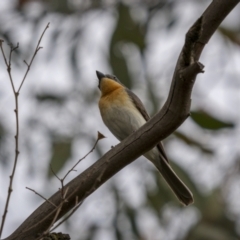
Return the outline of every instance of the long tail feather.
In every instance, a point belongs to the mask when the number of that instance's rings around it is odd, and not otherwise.
[[[187,206],[188,205],[194,202],[193,196],[191,192],[188,188],[180,179],[176,174],[171,167],[165,160],[161,159],[161,162],[160,160],[158,165],[154,164],[160,172],[163,177],[177,197],[183,204]]]

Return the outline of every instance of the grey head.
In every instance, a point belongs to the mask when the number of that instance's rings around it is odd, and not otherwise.
[[[104,74],[99,71],[96,71],[96,74],[98,78],[99,82],[98,86],[100,89],[100,83],[102,78],[108,78],[113,80],[121,84],[122,84],[118,78],[114,75],[108,74]]]

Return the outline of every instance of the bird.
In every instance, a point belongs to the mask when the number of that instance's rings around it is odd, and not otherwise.
[[[101,116],[104,123],[114,136],[120,141],[124,140],[126,138],[131,134],[136,131],[147,122],[150,118],[142,102],[131,90],[124,86],[116,76],[108,74],[104,74],[97,70],[96,73],[98,80],[98,87],[101,91],[101,95],[98,104]],[[152,162],[170,187],[173,192],[182,204],[186,206],[194,202],[193,195],[186,185],[184,184],[171,167],[163,146],[161,142],[160,142],[152,149],[142,155]]]

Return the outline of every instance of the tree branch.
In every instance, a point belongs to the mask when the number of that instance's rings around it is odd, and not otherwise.
[[[94,164],[70,182],[65,187],[69,189],[66,198],[68,202],[64,203],[58,215],[58,219],[65,214],[75,206],[76,196],[80,202],[93,192],[116,173],[136,159],[138,157],[152,148],[160,141],[164,139],[180,126],[189,115],[191,99],[190,98],[196,75],[202,71],[203,65],[197,62],[205,45],[220,24],[233,8],[240,2],[236,0],[215,0],[209,6],[203,14],[186,34],[186,41],[178,60],[174,74],[168,98],[161,111],[157,114],[147,123],[141,128],[108,152]],[[11,240],[15,239],[22,240],[32,240],[47,229],[56,215],[56,208],[48,202],[44,202],[41,206],[30,215],[14,233],[4,240]],[[56,192],[53,196],[48,199],[51,202],[58,207],[61,202],[61,192]]]

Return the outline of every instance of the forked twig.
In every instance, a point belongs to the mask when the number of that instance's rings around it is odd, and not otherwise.
[[[0,237],[1,237],[6,219],[8,208],[10,201],[11,194],[13,190],[12,188],[13,184],[13,181],[15,173],[18,160],[18,157],[20,153],[19,150],[19,114],[18,99],[21,88],[27,76],[37,52],[42,48],[39,46],[44,35],[50,23],[48,23],[39,39],[37,46],[35,50],[31,59],[30,64],[27,64],[27,69],[24,75],[20,85],[17,91],[16,90],[13,80],[11,70],[12,53],[19,47],[19,42],[15,47],[9,43],[10,47],[10,51],[8,59],[7,58],[2,45],[4,41],[0,39],[0,47],[7,70],[10,81],[14,95],[15,101],[15,109],[14,109],[16,121],[16,133],[14,137],[15,139],[15,157],[11,175],[10,176],[7,198],[5,204],[4,211],[2,217],[1,225],[0,230]]]
[[[49,27],[50,23],[48,23],[43,32],[41,36],[40,37],[40,38],[36,47],[33,55],[31,59],[29,65],[24,59],[24,63],[27,65],[27,69],[22,81],[19,87],[17,92],[19,92],[20,91],[23,84],[25,80],[30,69],[34,59],[39,50],[43,48],[39,46],[41,45],[40,44],[44,35],[46,31]]]
[[[70,172],[74,171],[75,167],[83,160],[91,153],[94,151],[99,140],[103,139],[101,138],[105,138],[105,137],[102,133],[98,132],[98,136],[96,141],[95,142],[94,146],[92,148],[87,154],[77,161],[76,165],[75,163],[74,165],[65,175],[62,179],[63,182],[69,174]]]
[[[98,182],[102,180],[101,179],[107,168],[107,164],[104,170],[103,168],[103,170],[99,177],[97,178],[95,183],[92,187],[88,192],[85,192],[84,196],[81,198],[84,199],[80,202],[78,202],[78,197],[76,197],[76,201],[75,206],[67,217],[63,218],[57,225],[53,227],[50,231],[51,232],[61,225],[64,222],[71,217],[82,204],[87,196],[90,194],[88,193],[95,189]],[[102,137],[97,140],[97,141],[103,138],[104,138],[103,134]],[[97,133],[100,134],[102,133]],[[107,162],[108,164],[108,161]]]
[[[106,138],[105,137],[102,133],[98,132],[97,140],[95,142],[91,150],[75,163],[72,168],[68,170],[68,171],[64,176],[63,178],[59,178],[52,168],[51,164],[50,167],[53,174],[61,183],[61,193],[63,199],[64,191],[64,182],[66,178],[72,171],[76,171],[75,168],[81,161],[85,159],[88,155],[94,151],[99,140],[104,139],[102,138]]]
[[[84,159],[91,153],[93,152],[97,145],[98,141],[105,137],[104,135],[99,132],[98,133],[97,139],[95,142],[91,150],[75,163],[71,169],[65,174],[63,178],[59,178],[53,169],[51,165],[50,166],[51,170],[53,174],[61,183],[61,188],[58,190],[61,191],[61,197],[62,199],[59,205],[57,206],[53,204],[50,202],[53,206],[57,208],[54,216],[47,230],[36,239],[41,239],[45,236],[46,236],[55,229],[72,216],[75,211],[80,207],[83,202],[84,201],[79,202],[78,199],[78,197],[76,197],[76,201],[75,206],[72,210],[70,214],[62,220],[55,226],[52,228],[58,217],[64,203],[69,201],[68,200],[66,197],[67,193],[69,188],[65,188],[67,189],[65,190],[64,182],[66,178],[69,174],[70,172],[75,171],[75,167]],[[40,194],[38,193],[34,190],[27,187],[27,189],[28,189],[32,191],[39,196],[45,200],[49,202],[47,199]],[[87,192],[86,195],[87,197]]]

